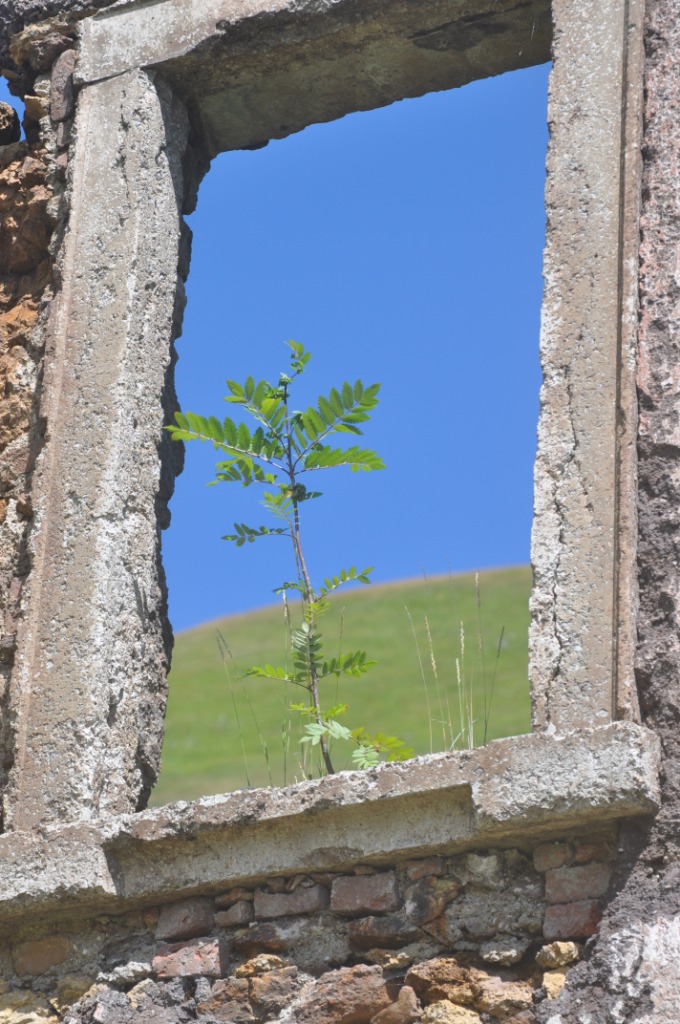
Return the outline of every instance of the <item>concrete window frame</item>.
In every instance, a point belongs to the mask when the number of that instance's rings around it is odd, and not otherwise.
[[[364,781],[320,780],[279,798],[214,798],[196,803],[196,834],[227,830],[234,843],[244,820],[257,821],[250,842],[277,817],[300,823],[309,809],[338,805],[344,824],[324,848],[337,851],[320,860],[315,838],[291,845],[286,870],[339,863],[341,848],[357,860],[375,857],[357,806],[419,806],[421,849],[515,834],[531,823],[546,832],[653,811],[657,801],[656,740],[640,726],[632,670],[635,623],[635,366],[642,76],[642,0],[603,0],[596,11],[576,0],[301,0],[120,0],[80,23],[75,130],[69,163],[68,224],[56,259],[62,286],[51,307],[45,389],[49,434],[34,477],[32,560],[12,679],[15,758],[3,804],[10,833],[115,818],[105,831],[64,831],[65,850],[82,844],[83,887],[105,887],[102,877],[134,876],[137,840],[168,855],[166,840],[183,829],[181,811],[141,812],[158,767],[165,695],[168,641],[158,537],[172,472],[161,429],[172,403],[172,344],[180,329],[189,248],[182,216],[191,209],[200,175],[216,152],[261,144],[319,121],[548,60],[552,39],[547,204],[548,225],[541,341],[543,372],[532,550],[535,577],[530,641],[533,735],[494,743],[484,750],[378,769]],[[381,833],[382,851],[411,851],[413,837],[397,814]],[[119,850],[116,872],[102,853],[107,843]],[[16,856],[41,859],[40,840]]]

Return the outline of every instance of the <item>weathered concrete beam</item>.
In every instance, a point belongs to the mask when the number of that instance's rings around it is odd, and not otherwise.
[[[551,21],[549,0],[423,0],[415,5],[409,0],[161,0],[153,5],[127,2],[83,22],[78,77],[86,84],[138,67],[158,67],[171,80],[203,126],[211,153],[260,145],[302,129],[310,123],[328,121],[357,110],[376,108],[403,98],[460,86],[470,81],[545,62],[550,58]]]
[[[653,734],[633,724],[619,723],[601,729],[559,736],[543,734],[496,741],[474,751],[435,755],[361,772],[347,772],[283,789],[242,791],[87,824],[53,827],[38,834],[16,833],[0,837],[0,926],[19,915],[63,913],[76,906],[115,910],[172,897],[182,893],[214,890],[272,875],[348,869],[359,863],[376,863],[484,846],[521,845],[542,836],[557,836],[573,830],[656,812],[658,797],[658,742]]]

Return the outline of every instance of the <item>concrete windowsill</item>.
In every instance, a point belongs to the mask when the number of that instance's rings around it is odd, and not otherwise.
[[[658,739],[643,727],[624,722],[563,735],[536,734],[495,741],[477,750],[428,756],[367,771],[343,773],[281,789],[243,790],[111,819],[51,827],[40,832],[8,833],[0,837],[0,868],[3,878],[0,923],[18,916],[74,908],[115,911],[137,904],[165,901],[187,892],[216,890],[267,876],[347,869],[359,863],[393,862],[405,858],[496,845],[518,845],[621,819],[656,813],[658,805]]]

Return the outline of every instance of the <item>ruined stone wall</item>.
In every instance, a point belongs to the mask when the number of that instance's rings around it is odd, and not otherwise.
[[[3,782],[13,762],[13,745],[8,708],[9,685],[21,610],[21,594],[31,568],[27,544],[33,513],[31,490],[33,470],[44,441],[46,424],[41,405],[44,356],[50,357],[46,331],[48,309],[58,284],[53,260],[63,226],[67,152],[73,112],[73,96],[70,75],[73,65],[73,39],[59,33],[45,34],[27,62],[21,83],[25,90],[24,140],[0,146],[0,612],[0,741],[3,752],[1,775]]]
[[[401,861],[391,866],[357,865],[352,871],[274,877],[209,894],[196,893],[180,901],[146,907],[117,916],[72,917],[21,927],[0,948],[4,992],[0,996],[0,1020],[12,1021],[131,1024],[135,1022],[228,1021],[237,1024],[276,1021],[303,1024],[412,1024],[481,1024],[486,1021],[532,1024],[535,1006],[554,1001],[597,927],[601,899],[608,889],[616,837],[610,832],[533,845]]]
[[[158,762],[169,642],[161,570],[149,571],[149,592],[125,621],[125,637],[104,636],[111,646],[85,664],[91,634],[60,630],[65,653],[57,699],[35,669],[50,640],[52,614],[34,600],[33,662],[26,656],[22,700],[33,700],[32,734],[12,775],[12,829],[0,839],[1,1019],[4,1024],[158,1022],[332,1021],[336,1024],[493,1024],[495,1020],[525,1024],[677,1024],[680,952],[678,842],[680,664],[677,614],[678,450],[678,253],[680,249],[680,80],[675,70],[680,38],[674,0],[647,0],[645,164],[639,376],[640,544],[637,678],[642,716],[652,731],[606,726],[610,698],[609,655],[600,659],[599,704],[587,700],[592,665],[582,667],[582,699],[568,699],[576,673],[536,680],[569,712],[558,721],[538,715],[536,735],[436,762],[442,794],[429,819],[412,814],[417,785],[431,793],[433,764],[405,767],[403,801],[389,807],[390,771],[371,776],[375,801],[361,794],[369,776],[344,780],[353,793],[351,843],[332,817],[337,778],[308,791],[289,833],[277,823],[285,810],[257,822],[253,807],[270,797],[249,793],[216,832],[195,833],[213,809],[183,806],[121,824],[106,814],[143,803]],[[12,241],[0,282],[3,475],[0,479],[0,608],[5,617],[0,663],[6,676],[30,578],[35,536],[34,463],[53,438],[40,361],[55,342],[47,330],[50,299],[63,297],[62,258],[74,172],[70,145],[74,21],[110,0],[65,4],[56,0],[0,0],[4,62],[10,34],[49,15],[63,18],[23,34],[13,48],[12,85],[28,101],[27,141],[0,152],[0,253]],[[110,79],[101,84],[96,46],[81,84],[94,98],[82,131],[130,134],[101,159],[125,164],[125,175],[110,178],[124,197],[127,234],[94,225],[78,253],[104,253],[91,287],[106,291],[109,254],[128,256],[136,215],[148,222],[160,208],[159,237],[177,243],[182,178],[189,206],[204,162],[199,145],[181,155],[189,108],[173,93],[172,60],[150,72],[143,60],[129,68],[112,43]],[[151,369],[143,387],[159,398],[145,425],[143,517],[148,526],[158,470],[162,412],[173,405],[171,342],[181,320],[182,288],[175,285],[175,259],[152,233],[143,242],[138,298],[115,313],[136,325],[161,284],[166,290],[147,337],[131,331],[120,342],[120,396],[129,396],[142,370]],[[580,25],[568,47],[555,117],[569,134],[582,116],[607,157],[605,180],[621,161],[614,142],[605,145],[578,103],[603,117],[590,77],[572,71],[590,39],[589,61],[599,61],[586,6],[574,0],[554,0],[566,31]],[[605,247],[610,276],[601,277],[601,234],[590,225],[594,248],[575,261],[588,292],[596,277],[614,311],[597,321],[608,344],[603,375],[612,391],[627,354],[613,344],[621,240],[611,192],[591,194],[612,229]],[[89,298],[89,279],[76,296],[81,323],[61,332],[62,354],[89,359],[89,309],[94,339],[109,341],[111,324]],[[612,624],[566,581],[564,595],[599,647],[609,648]],[[559,233],[557,214],[571,208],[581,217],[580,188],[568,179],[552,210],[556,268],[578,226]],[[575,351],[557,344],[552,359],[557,375],[587,354],[588,312],[578,305],[586,325],[569,333]],[[175,469],[166,455],[145,566],[152,564]],[[663,808],[654,825],[648,816],[656,807],[654,733],[663,745]],[[309,858],[299,872],[265,864],[272,848]],[[578,823],[557,843],[537,837],[568,811]],[[72,743],[71,732],[82,723],[71,706],[94,693],[89,727]],[[385,844],[390,827],[419,848],[406,861]],[[129,636],[140,626],[147,659],[136,682],[128,671],[138,655]],[[108,185],[85,173],[79,169],[105,220]],[[574,154],[584,137],[579,131],[562,151],[562,170],[581,172]],[[130,595],[116,592],[92,628],[109,623],[111,607],[131,611]],[[65,740],[55,756],[40,762],[60,713]],[[44,802],[52,762],[63,768],[66,786]],[[262,22],[275,60],[277,1]],[[572,404],[566,421],[554,423],[558,444],[573,442]],[[549,521],[560,566],[567,519]],[[57,572],[40,598],[61,614]],[[78,418],[78,387],[65,393],[69,431]],[[579,426],[598,446],[607,434],[586,415]],[[352,4],[306,3],[305,13],[339,7],[352,22]],[[65,430],[52,479],[73,453]],[[562,642],[573,655],[580,635],[570,619]],[[94,761],[92,736],[99,744],[95,769],[80,791],[84,761]],[[124,783],[106,803],[114,758]],[[612,492],[599,495],[617,539]],[[629,816],[636,820],[602,837],[604,822]],[[549,761],[531,760],[530,748],[555,747]],[[59,522],[44,557],[62,552]],[[572,578],[584,579],[571,534]],[[374,8],[412,12],[413,5],[397,0]],[[645,772],[632,754],[637,741],[647,752]],[[257,44],[257,28],[245,23],[244,45]],[[598,707],[604,726],[583,739]],[[314,857],[347,859],[316,871]],[[568,460],[557,458],[549,479],[560,479]],[[5,725],[6,770],[12,763],[11,737]],[[608,74],[610,113],[620,98]],[[130,534],[121,529],[113,553],[118,557]],[[160,282],[154,275],[157,254],[167,258]],[[188,272],[187,244],[180,253],[180,278]],[[210,64],[200,48],[189,70]],[[598,389],[580,411],[598,411]],[[125,408],[132,423],[147,400]],[[117,689],[106,674],[115,654]],[[597,570],[589,580],[606,602]],[[126,728],[115,729],[125,697]],[[101,353],[100,368],[111,370],[110,352]],[[604,47],[609,30],[604,20],[597,27]],[[561,316],[565,292],[552,292]],[[514,814],[513,840],[502,831]],[[441,854],[423,859],[429,841]],[[112,575],[105,565],[94,590]],[[297,25],[299,4],[285,14]],[[621,50],[608,52],[620,71]],[[612,424],[618,408],[604,401]],[[112,498],[111,521],[122,514]],[[237,877],[231,888],[214,879]],[[138,360],[126,361],[131,341]]]
[[[78,17],[93,9],[79,4],[49,21],[24,25],[64,5],[34,3],[15,10],[2,28],[23,27],[4,48],[4,70],[13,91],[25,101],[26,142],[0,148],[2,293],[1,369],[3,386],[0,439],[3,469],[0,479],[0,608],[5,626],[0,638],[2,789],[17,761],[15,734],[21,730],[21,707],[45,691],[49,708],[58,706],[57,689],[17,682],[15,647],[32,584],[39,593],[43,575],[55,563],[59,549],[84,553],[88,568],[80,578],[92,577],[93,544],[86,544],[82,529],[76,528],[77,537],[54,539],[37,573],[30,575],[36,560],[35,542],[47,502],[55,502],[55,481],[49,479],[49,460],[37,458],[55,433],[49,419],[64,416],[64,396],[81,375],[78,364],[64,367],[63,343],[54,315],[62,278],[72,210],[73,176],[69,163],[77,98],[73,75],[77,60],[75,45]],[[115,649],[105,666],[107,762],[112,769],[115,747],[130,746],[120,736],[131,728],[140,739],[126,755],[119,780],[110,787],[114,803],[122,784],[129,802],[117,805],[118,810],[144,805],[158,772],[172,635],[167,618],[167,595],[160,555],[160,532],[170,521],[167,507],[182,460],[181,447],[171,444],[160,429],[177,407],[173,381],[174,355],[172,340],[179,334],[184,303],[183,282],[189,271],[190,232],[185,228],[178,277],[174,265],[169,286],[175,293],[171,337],[159,335],[160,358],[147,362],[150,389],[158,390],[160,401],[150,417],[151,446],[141,430],[132,462],[138,475],[147,476],[153,520],[153,578],[149,583],[135,572],[133,555],[127,556],[138,600],[120,595],[126,610],[106,630]],[[123,646],[117,638],[123,628],[142,633],[133,657],[143,679],[140,706],[121,712],[130,673],[127,666],[118,666],[110,680],[110,668]],[[106,455],[91,428],[100,415],[101,398],[91,393],[66,441],[75,450],[83,450],[90,464]],[[135,500],[135,476],[118,465],[116,473],[121,494],[120,514],[129,516]],[[134,365],[135,346],[129,345],[123,372],[131,374],[130,392],[144,388],[144,372]],[[91,513],[93,501],[78,482],[64,500]],[[87,672],[84,662],[95,657],[96,638],[89,634],[82,651],[70,653]],[[188,205],[195,201],[198,174],[189,166],[184,176]],[[119,369],[102,343],[96,349],[112,382]],[[137,418],[129,416],[130,448],[134,449]],[[42,741],[33,743],[29,763],[46,743],[49,726]],[[72,307],[65,314],[73,324],[83,317]],[[95,785],[107,800],[107,783],[102,777]],[[55,632],[55,608],[50,613],[38,599]],[[176,174],[180,207],[182,186],[179,167]],[[61,613],[69,620],[73,612],[61,602]],[[36,481],[40,481],[42,502],[36,500]],[[167,114],[181,120],[182,111]],[[5,826],[10,817],[5,803]],[[137,173],[130,158],[130,174]]]

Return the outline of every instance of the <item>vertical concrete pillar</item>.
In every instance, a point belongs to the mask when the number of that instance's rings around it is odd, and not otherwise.
[[[637,300],[636,276],[639,191],[640,102],[642,77],[640,8],[639,0],[603,0],[596,9],[577,0],[554,0],[554,64],[550,80],[548,177],[546,194],[547,238],[541,348],[544,375],[535,476],[535,517],[532,538],[534,581],[530,651],[534,728],[556,727],[559,731],[605,724],[616,716],[636,717],[632,671],[634,630],[635,576],[635,427],[634,352]]]
[[[58,262],[63,285],[53,305],[44,392],[49,435],[38,465],[34,492],[35,526],[30,543],[33,563],[12,681],[11,711],[16,756],[4,802],[6,828],[18,829],[133,810],[143,801],[154,780],[160,757],[170,638],[165,616],[165,591],[159,559],[158,493],[161,488],[159,449],[163,441],[163,394],[168,386],[172,345],[181,306],[177,273],[183,189],[181,165],[189,128],[185,111],[162,80],[140,69],[83,88],[79,97],[72,168],[70,221]]]

